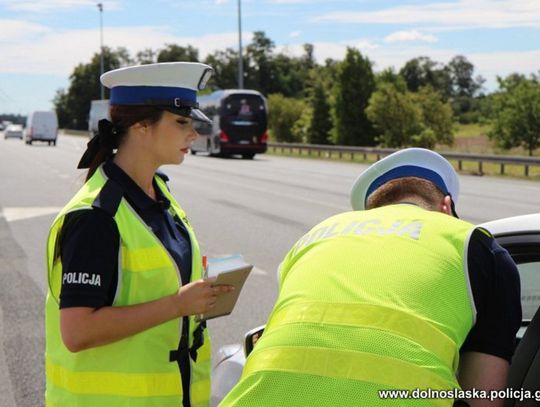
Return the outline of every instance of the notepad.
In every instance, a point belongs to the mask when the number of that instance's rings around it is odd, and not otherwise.
[[[222,316],[229,315],[233,310],[245,281],[254,266],[247,263],[241,255],[233,255],[225,257],[209,259],[207,264],[206,273],[206,277],[218,277],[213,285],[231,285],[235,287],[233,291],[219,295],[217,299],[215,307],[208,312],[199,317],[200,320],[206,320]]]

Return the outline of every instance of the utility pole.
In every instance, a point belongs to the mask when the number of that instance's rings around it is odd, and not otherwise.
[[[242,43],[242,39],[241,16],[241,0],[237,0],[238,6],[238,26],[239,46],[239,50],[238,73],[238,88],[243,90],[244,86],[244,79],[243,64]]]
[[[100,50],[101,48],[100,57],[100,76],[103,75],[104,71],[104,64],[103,43],[103,4],[98,2],[97,6],[99,10],[100,14]],[[101,99],[105,99],[105,94],[104,87],[101,83]]]

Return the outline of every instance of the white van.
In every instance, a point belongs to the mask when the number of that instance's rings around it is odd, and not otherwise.
[[[109,109],[109,100],[92,100],[90,109],[89,113],[88,124],[88,129],[90,137],[97,135],[98,131],[98,122],[102,119],[106,119],[110,120]]]
[[[51,145],[56,145],[58,130],[58,121],[56,112],[52,111],[34,111],[28,116],[24,133],[25,133],[25,140],[26,144],[32,144],[33,141],[44,141]]]

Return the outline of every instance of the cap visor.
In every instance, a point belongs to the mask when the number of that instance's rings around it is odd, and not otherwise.
[[[174,114],[186,117],[190,117],[192,120],[211,124],[212,122],[201,110],[193,108],[182,108],[164,107],[163,109],[168,111]]]
[[[191,114],[190,116],[193,120],[202,122],[207,123],[212,123],[212,121],[200,110],[195,108],[191,110]]]

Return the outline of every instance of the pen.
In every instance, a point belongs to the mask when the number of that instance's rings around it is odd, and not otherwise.
[[[207,276],[207,257],[208,256],[204,255],[202,257],[203,278],[206,278]]]

